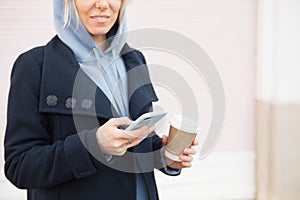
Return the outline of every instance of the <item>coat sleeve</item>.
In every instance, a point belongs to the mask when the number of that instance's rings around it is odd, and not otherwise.
[[[40,113],[38,108],[39,102],[40,83],[41,71],[41,62],[35,57],[42,57],[42,55],[32,57],[32,54],[26,53],[17,58],[12,71],[11,82],[8,103],[7,124],[4,143],[5,149],[5,175],[15,186],[25,189],[51,187],[74,179],[78,179],[86,177],[96,173],[97,169],[91,156],[86,149],[80,137],[86,138],[89,135],[94,135],[97,130],[90,130],[72,135],[67,137],[63,140],[52,142],[51,136],[48,131],[48,125],[47,114]]]

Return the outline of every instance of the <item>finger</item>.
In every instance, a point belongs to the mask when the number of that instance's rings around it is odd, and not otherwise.
[[[142,141],[144,140],[141,138],[136,138],[133,140],[129,140],[126,144],[126,148],[130,148],[136,146]]]
[[[184,150],[184,154],[191,155],[195,155],[196,154],[196,150],[191,148],[187,148]]]
[[[130,140],[130,139],[134,139],[138,137],[140,138],[144,138],[143,134],[147,133],[148,129],[145,125],[144,127],[142,127],[132,130],[129,131],[127,130],[118,129],[117,133],[118,131],[117,137],[120,138]]]
[[[110,119],[111,125],[117,127],[124,126],[128,126],[132,124],[132,121],[127,117],[122,117],[118,118],[114,118]]]
[[[116,141],[114,146],[116,149],[127,148],[128,144],[128,143],[132,143],[132,141],[131,140],[123,139],[119,139],[118,141],[117,139],[117,143]]]
[[[147,136],[153,132],[155,131],[156,127],[154,126],[150,126],[152,127],[148,127],[147,134],[144,136]]]
[[[131,147],[135,146],[139,143],[141,143],[139,142],[143,140],[141,140],[137,138],[132,138],[134,139],[122,139],[120,140],[121,144],[121,146],[117,148],[125,148],[127,149]]]
[[[141,134],[139,137],[135,137],[128,143],[133,143],[129,145],[131,146],[130,147],[138,145],[139,143],[145,139],[148,135],[154,131],[156,127],[149,127],[145,126],[145,128],[147,128],[146,132]]]
[[[123,149],[119,149],[116,153],[117,156],[123,156],[127,151],[127,149],[125,148]]]
[[[193,157],[191,156],[181,155],[180,158],[181,161],[184,162],[192,162],[193,161]]]
[[[155,130],[155,127],[151,127],[145,126],[144,127],[138,128],[140,130],[135,130],[137,129],[131,131],[124,131],[123,135],[121,134],[120,133],[120,137],[122,137],[122,140],[125,140],[124,145],[128,148],[132,147],[137,145],[143,140],[151,133]],[[139,135],[138,137],[135,135]],[[125,136],[124,134],[125,132]]]
[[[155,127],[152,127],[144,126],[130,131],[126,131],[127,134],[135,138],[137,137],[139,138],[143,138],[143,139],[149,135],[149,134],[155,130]]]
[[[165,135],[163,135],[162,140],[162,144],[165,145],[167,144],[168,137]]]
[[[200,144],[199,143],[197,139],[195,139],[192,144],[192,146],[196,146]]]
[[[192,165],[192,163],[188,162],[181,162],[181,165],[186,168],[190,168]]]

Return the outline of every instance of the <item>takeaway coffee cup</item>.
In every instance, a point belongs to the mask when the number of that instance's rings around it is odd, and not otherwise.
[[[186,117],[175,115],[170,121],[170,126],[168,140],[165,152],[165,156],[171,160],[180,162],[182,161],[178,157],[183,154],[185,148],[187,148],[191,146],[199,130],[197,125],[198,125],[196,121],[193,120]]]

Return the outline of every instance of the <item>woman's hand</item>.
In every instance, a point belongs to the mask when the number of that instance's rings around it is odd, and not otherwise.
[[[135,129],[131,131],[126,131],[118,128],[121,126],[128,126],[133,122],[129,118],[125,117],[120,118],[113,118],[109,120],[97,130],[96,136],[98,144],[103,153],[112,155],[116,155],[121,156],[125,154],[128,148],[138,145],[142,140],[146,138],[149,134],[155,130],[155,127],[150,127],[146,126]],[[137,135],[140,137],[133,136]]]
[[[197,146],[198,145],[198,141],[196,140],[194,140],[191,147],[190,147],[185,149],[182,155],[180,155],[180,158],[181,162],[179,162],[171,160],[166,157],[165,158],[167,165],[172,168],[175,169],[190,168],[192,165],[193,158],[192,156],[196,154],[196,150],[192,148],[193,146]],[[164,134],[162,140],[163,146],[165,146],[167,145],[167,141],[168,137],[165,135]]]

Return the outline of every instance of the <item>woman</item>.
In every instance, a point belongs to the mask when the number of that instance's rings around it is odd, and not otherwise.
[[[151,84],[144,57],[140,52],[129,47],[125,42],[125,35],[126,25],[124,16],[125,0],[54,0],[54,18],[57,35],[47,45],[35,48],[19,56],[14,65],[12,72],[9,98],[7,126],[5,140],[5,173],[8,179],[16,186],[28,190],[28,199],[32,200],[107,199],[111,200],[128,199],[149,200],[158,199],[157,190],[153,171],[155,167],[170,175],[178,175],[181,168],[191,167],[192,156],[196,151],[189,147],[181,157],[182,162],[168,162],[168,167],[161,151],[167,140],[166,135],[162,139],[155,134],[153,127],[142,127],[126,133],[121,127],[131,125],[131,119],[135,119],[142,114],[152,110],[152,102],[158,100]],[[138,138],[131,135],[141,135]],[[196,140],[193,145],[197,145]]]

